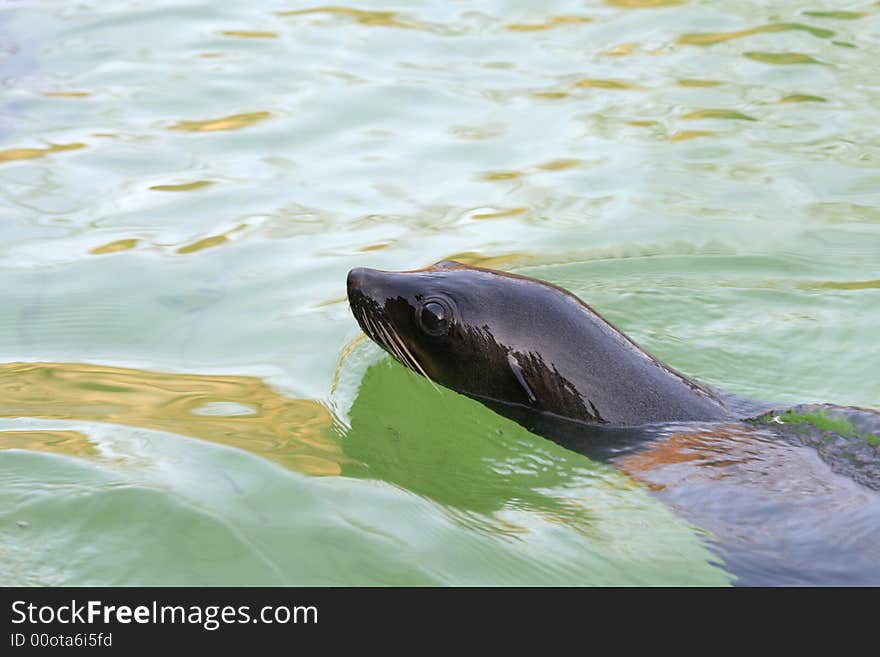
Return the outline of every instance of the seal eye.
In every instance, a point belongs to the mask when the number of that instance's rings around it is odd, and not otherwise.
[[[431,300],[424,304],[419,314],[419,322],[422,329],[431,336],[440,336],[446,333],[451,323],[451,319],[452,315],[448,307],[440,301],[436,300]]]

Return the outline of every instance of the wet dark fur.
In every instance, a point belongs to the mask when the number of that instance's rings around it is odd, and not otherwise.
[[[348,278],[348,294],[352,310],[362,329],[403,364],[440,384],[485,403],[498,412],[526,424],[524,410],[594,426],[623,427],[677,421],[718,421],[735,416],[716,393],[675,371],[646,353],[579,299],[563,289],[541,281],[507,273],[444,262],[430,268],[411,272],[389,272],[366,269],[353,269]],[[447,334],[438,338],[427,334],[420,328],[417,316],[424,302],[433,298],[445,299],[453,310],[454,319]]]
[[[424,270],[397,273],[355,268],[347,279],[351,309],[364,331],[403,364],[434,382],[473,398],[534,432],[588,457],[610,462],[641,482],[684,517],[708,532],[707,544],[718,553],[738,583],[755,585],[880,584],[880,561],[876,549],[880,536],[880,451],[880,414],[874,411],[830,405],[804,405],[792,409],[744,399],[707,388],[657,361],[570,293],[546,282],[446,261]],[[448,307],[452,316],[439,335],[432,335],[423,316],[433,300]],[[817,425],[792,420],[812,414],[827,419]]]

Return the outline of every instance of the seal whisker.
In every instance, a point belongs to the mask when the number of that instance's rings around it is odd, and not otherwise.
[[[378,322],[379,325],[386,339],[390,344],[395,354],[403,365],[410,369],[414,369],[412,365],[400,349],[400,343],[394,333],[394,329],[386,322]]]
[[[352,307],[352,311],[358,321],[360,326],[365,334],[370,337],[369,331],[366,325],[366,315],[361,305],[353,306]]]
[[[364,312],[364,318],[370,337],[377,341],[381,343],[383,342],[381,335],[379,335],[374,322],[368,313]]]
[[[362,322],[366,332],[373,338],[373,334],[372,325],[368,314],[364,308],[361,308],[360,310]]]
[[[400,362],[409,369],[413,369],[411,365],[399,348],[398,344],[389,332],[389,327],[383,323],[379,323],[380,328],[385,338],[385,340],[389,347]]]
[[[399,362],[409,369],[415,371],[415,369],[413,365],[400,348],[402,346],[399,337],[395,335],[393,327],[382,321],[377,318],[376,324],[381,331],[383,337],[382,341],[395,356]]]
[[[421,373],[426,379],[431,380],[406,346],[400,338],[400,337],[392,333],[393,338],[397,344],[404,358],[409,369],[417,373]]]
[[[410,367],[405,357],[401,352],[399,348],[390,335],[384,323],[376,321],[376,323],[384,336],[385,339],[383,341],[387,347],[405,367]]]
[[[407,347],[405,343],[392,326],[377,317],[373,318],[365,308],[359,305],[356,309],[356,313],[362,321],[362,327],[367,335],[389,351],[399,362],[412,371],[421,373],[438,392],[439,389]]]
[[[382,347],[389,351],[393,352],[393,349],[389,342],[387,334],[384,330],[383,325],[380,319],[371,317],[367,314],[367,319],[370,328],[373,334],[373,339],[377,341]]]
[[[418,371],[418,365],[411,356],[408,351],[396,335],[392,337],[395,339],[409,369],[415,372]]]
[[[397,333],[393,327],[390,327],[392,336],[396,339],[398,344],[408,356],[411,362],[416,367],[411,369],[417,368],[420,373],[431,383],[435,390],[439,392],[439,388],[431,378],[427,374],[421,365],[418,360],[406,346],[405,341]]]

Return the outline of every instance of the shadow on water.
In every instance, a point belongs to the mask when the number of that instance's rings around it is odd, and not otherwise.
[[[482,406],[447,390],[435,391],[427,381],[384,358],[367,369],[350,412],[351,428],[343,442],[345,454],[351,459],[343,468],[343,475],[383,479],[451,508],[485,519],[491,518],[507,507],[537,512],[544,517],[590,532],[593,513],[583,501],[567,498],[559,490],[602,484],[610,469],[534,436],[513,422],[487,412]],[[500,524],[490,529],[517,532],[517,527]]]
[[[740,585],[860,585],[880,583],[880,559],[875,548],[880,542],[880,494],[834,471],[813,447],[791,440],[779,427],[740,422],[670,424],[624,429],[595,428],[557,418],[487,414],[482,406],[450,391],[433,391],[428,382],[386,359],[374,364],[366,372],[350,412],[351,426],[343,447],[351,460],[342,472],[361,477],[378,477],[480,519],[492,531],[516,531],[515,527],[503,528],[490,521],[511,505],[554,519],[590,538],[603,509],[591,508],[589,492],[575,501],[566,497],[564,490],[585,489],[611,481],[623,491],[644,486],[678,516],[707,532],[707,543]]]

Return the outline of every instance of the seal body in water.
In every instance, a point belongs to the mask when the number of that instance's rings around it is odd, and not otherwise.
[[[774,410],[775,406],[723,393],[693,380],[655,359],[570,292],[544,281],[445,260],[427,269],[401,272],[356,268],[348,274],[347,289],[351,310],[364,332],[405,366],[433,381],[477,400],[535,432],[594,457],[606,446],[613,454],[643,441],[653,427],[664,427],[672,423],[720,423],[755,418]],[[821,405],[806,411],[815,414],[834,410],[847,416],[855,435],[880,434],[880,414],[862,409]],[[771,413],[766,419],[779,418]]]
[[[548,283],[507,273],[469,267],[446,261],[426,270],[411,272],[383,272],[365,269],[353,269],[348,276],[348,291],[352,311],[365,332],[401,362],[444,386],[487,403],[507,414],[523,408],[593,425],[630,426],[673,421],[720,420],[733,415],[716,394],[668,367],[645,352],[574,295]]]
[[[880,584],[880,415],[874,411],[829,405],[802,405],[787,409],[728,395],[692,380],[652,357],[575,296],[558,287],[535,279],[446,261],[418,271],[388,272],[361,268],[350,271],[347,284],[350,308],[364,332],[405,366],[436,383],[474,399],[532,431],[584,455],[611,463],[649,486],[654,494],[696,525],[711,533],[709,540],[740,584]]]

